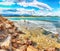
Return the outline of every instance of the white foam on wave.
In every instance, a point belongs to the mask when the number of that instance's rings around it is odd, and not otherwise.
[[[58,34],[57,30],[55,26],[52,22],[43,21],[39,21],[27,20],[21,20],[17,22],[19,23],[18,24],[29,27],[34,27],[34,26],[43,28],[44,29],[51,32],[55,34]]]

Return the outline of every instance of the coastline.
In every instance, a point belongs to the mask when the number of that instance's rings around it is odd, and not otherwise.
[[[47,18],[43,17],[5,17],[12,21],[15,21],[20,22],[21,20],[25,20],[25,21],[29,20],[30,22],[33,21],[35,22],[33,23],[38,23],[36,22],[40,21],[40,26],[43,25],[44,25],[45,22],[50,22],[47,24],[52,23],[56,29],[55,30],[55,31],[52,32],[56,33],[56,31],[59,33],[60,33],[59,29],[60,31],[60,28],[59,27],[55,27],[58,23],[59,26],[58,22],[60,19],[57,18],[59,17],[45,17]],[[48,27],[52,28],[50,26],[50,25]],[[41,23],[42,23],[43,24],[41,24]],[[43,26],[43,27],[44,27],[45,26]],[[45,27],[45,29],[46,29],[46,28]]]
[[[25,20],[36,20],[34,21],[38,20],[45,21],[51,22],[49,21],[60,21],[60,17],[4,17],[10,20],[22,20],[20,19]]]
[[[49,22],[41,21],[32,21],[28,20],[24,21],[25,20],[19,20],[21,21],[16,21],[19,25],[24,27],[25,26],[29,28],[34,27],[41,27],[42,28],[55,34],[59,34],[58,30],[53,23]],[[38,23],[37,24],[37,22],[38,22]],[[22,24],[21,25],[21,23],[22,23]]]

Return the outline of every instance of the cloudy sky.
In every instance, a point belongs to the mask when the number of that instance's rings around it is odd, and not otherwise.
[[[18,14],[16,15],[22,15],[26,14],[31,15],[44,15],[45,16],[49,15],[56,16],[54,15],[59,16],[60,16],[60,0],[0,0],[0,14],[16,14],[14,15]]]

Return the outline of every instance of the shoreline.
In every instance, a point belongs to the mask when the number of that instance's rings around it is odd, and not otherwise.
[[[10,18],[15,18],[13,17],[18,18],[16,17],[21,18],[35,18],[46,17],[60,17],[60,16],[34,16],[36,17],[30,16],[5,16],[3,17]]]
[[[54,25],[54,24],[50,22],[40,21],[32,21],[26,20],[28,21],[21,20],[20,21],[16,21],[19,25],[29,27],[27,28],[31,27],[29,28],[34,27],[41,27],[42,28],[55,34],[59,34],[58,30]],[[37,24],[37,22],[38,22],[38,23]]]

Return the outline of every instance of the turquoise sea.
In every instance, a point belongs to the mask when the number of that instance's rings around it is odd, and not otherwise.
[[[54,16],[56,17],[6,17],[10,20],[28,20],[41,21],[47,21],[52,22],[55,26],[60,28],[60,17],[58,17]]]

